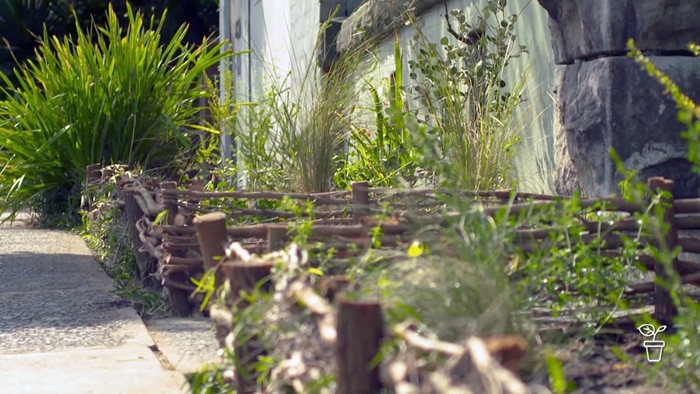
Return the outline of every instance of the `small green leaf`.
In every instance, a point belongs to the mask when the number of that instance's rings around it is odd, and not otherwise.
[[[567,390],[567,383],[563,368],[560,361],[552,354],[548,352],[545,356],[545,361],[547,370],[549,374],[549,378],[551,387],[553,393],[565,393]]]

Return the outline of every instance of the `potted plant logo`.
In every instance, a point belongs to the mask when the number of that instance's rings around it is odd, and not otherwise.
[[[661,332],[665,331],[667,327],[666,325],[662,325],[656,328],[651,324],[644,324],[638,327],[639,332],[645,337],[650,337],[653,339],[642,342],[646,350],[647,360],[650,362],[657,362],[661,361],[662,356],[665,345],[665,341],[660,340],[656,341],[656,336]]]

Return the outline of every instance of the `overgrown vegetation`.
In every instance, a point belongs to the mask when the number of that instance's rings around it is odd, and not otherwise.
[[[394,70],[390,76],[377,81],[374,50],[365,46],[347,54],[324,76],[311,60],[300,56],[285,79],[272,81],[265,95],[252,103],[239,102],[232,92],[226,92],[228,104],[214,113],[215,121],[236,137],[241,168],[229,166],[229,177],[247,180],[247,187],[254,190],[273,187],[277,190],[316,192],[348,188],[353,181],[367,181],[373,186],[409,186],[437,184],[461,189],[492,189],[512,186],[515,182],[514,159],[521,132],[531,119],[514,119],[515,109],[527,104],[523,96],[526,73],[519,74],[511,85],[506,76],[511,60],[526,53],[526,49],[515,44],[514,27],[519,15],[506,15],[503,1],[491,1],[477,13],[476,21],[470,21],[458,10],[451,15],[456,22],[457,38],[445,36],[439,46],[432,43],[418,30],[413,40],[419,55],[414,61],[405,58],[397,38],[394,49]],[[467,44],[458,39],[480,31],[479,39]]]
[[[696,299],[682,291],[679,275],[672,267],[671,261],[678,255],[679,249],[671,250],[662,241],[660,250],[650,250],[653,256],[663,262],[669,278],[665,285],[669,288],[674,303],[681,312],[674,323],[677,331],[669,335],[661,335],[667,344],[668,352],[663,364],[660,363],[653,367],[643,366],[652,380],[661,377],[668,385],[670,390],[693,392],[700,391],[700,379],[696,372],[700,366],[700,327],[698,323],[700,316],[700,305]],[[628,44],[629,56],[642,66],[646,72],[663,86],[666,92],[676,103],[678,111],[678,120],[688,128],[682,136],[687,140],[689,149],[688,159],[693,165],[695,171],[700,173],[700,107],[684,93],[680,89],[672,80],[655,66],[630,40]],[[664,234],[668,229],[668,224],[662,221],[663,209],[657,209],[651,220],[656,220],[653,224],[657,229],[657,237]],[[696,44],[689,44],[689,50],[696,56],[700,56],[700,47]]]
[[[91,209],[82,213],[83,223],[79,230],[80,234],[85,241],[95,257],[102,265],[107,273],[114,281],[116,294],[132,302],[133,306],[142,317],[165,317],[170,315],[170,307],[161,289],[153,286],[149,286],[142,280],[133,250],[133,242],[129,228],[129,224],[124,210],[123,197],[119,191],[118,183],[122,176],[126,175],[135,179],[148,179],[137,169],[129,171],[122,166],[112,166],[105,169],[113,173],[98,184],[90,185],[85,192],[91,196]],[[85,204],[87,209],[87,200]]]
[[[85,166],[96,162],[128,164],[158,174],[204,179],[206,190],[232,190],[244,182],[246,189],[309,192],[348,188],[353,181],[368,181],[375,187],[442,185],[445,192],[433,211],[460,213],[438,226],[423,226],[412,244],[399,249],[382,246],[380,227],[370,229],[371,244],[360,257],[340,265],[334,258],[337,250],[309,242],[314,206],[282,201],[257,200],[255,208],[272,208],[295,214],[292,234],[302,262],[278,261],[272,276],[275,283],[287,284],[298,279],[314,284],[333,275],[344,274],[356,284],[345,296],[352,298],[382,300],[388,325],[413,324],[426,336],[456,342],[467,336],[516,333],[539,345],[522,374],[529,380],[545,382],[556,392],[568,392],[580,382],[567,381],[561,349],[578,342],[592,345],[617,312],[641,305],[645,300],[622,298],[625,283],[646,273],[636,262],[642,252],[669,266],[679,250],[670,250],[663,242],[665,232],[663,195],[648,190],[629,173],[623,185],[623,198],[648,208],[634,217],[642,230],[624,235],[618,256],[603,254],[604,225],[616,216],[595,216],[596,207],[583,208],[577,195],[560,203],[557,209],[531,210],[517,217],[509,214],[513,204],[506,204],[491,217],[469,199],[456,197],[455,191],[511,187],[514,181],[513,161],[520,139],[519,133],[530,119],[514,119],[516,107],[528,104],[524,92],[525,75],[507,79],[510,61],[527,51],[515,43],[514,28],[518,15],[505,15],[505,0],[490,0],[471,21],[460,10],[450,13],[451,35],[434,44],[419,32],[414,36],[418,57],[407,62],[397,39],[394,48],[395,74],[378,82],[366,62],[372,51],[349,54],[323,76],[313,62],[301,63],[282,82],[275,81],[257,102],[241,102],[232,89],[212,105],[213,124],[206,128],[194,125],[195,99],[220,97],[212,80],[205,90],[196,86],[205,70],[229,54],[216,45],[184,46],[184,26],[168,44],[158,39],[161,26],[129,8],[129,27],[123,31],[112,8],[106,25],[91,36],[79,26],[77,37],[60,39],[45,32],[37,58],[16,69],[17,86],[0,73],[7,98],[0,102],[0,201],[15,212],[24,206],[39,211],[47,222],[75,224]],[[294,388],[283,364],[291,349],[276,345],[295,339],[314,347],[314,322],[310,314],[294,314],[275,297],[258,289],[242,297],[249,307],[234,306],[236,344],[256,339],[268,350],[253,366],[257,385],[270,391]],[[167,315],[162,295],[142,287],[115,192],[116,177],[95,191],[95,210],[84,216],[83,235],[116,282],[118,292],[131,300],[143,315]],[[695,373],[700,366],[700,306],[682,292],[678,274],[671,271],[668,286],[681,313],[673,331],[659,335],[667,344],[665,362],[652,368],[637,363],[637,355],[618,349],[618,357],[648,372],[652,383],[662,377],[670,390],[699,392],[700,382]],[[679,105],[679,119],[688,126],[690,158],[700,171],[700,109],[631,45],[631,55],[663,84]],[[212,393],[230,391],[231,373],[209,366],[189,379],[195,392]],[[580,327],[578,334],[545,339],[535,331],[534,316],[543,310]],[[199,138],[194,152],[190,147],[192,133],[197,129],[230,132],[236,139],[240,163],[227,162],[218,152],[218,137]],[[515,231],[523,227],[552,228],[547,238],[527,253],[519,247]],[[312,392],[335,388],[334,378],[323,364],[306,388]],[[397,340],[386,342],[380,362],[405,355],[406,347]],[[215,294],[210,275],[195,283],[223,306],[227,288]],[[227,206],[204,200],[201,205],[222,210],[247,203],[233,199]],[[658,248],[639,245],[650,236],[661,243]],[[224,360],[233,366],[240,356],[224,351]],[[584,229],[582,218],[599,225],[597,232]],[[423,367],[435,366],[439,359],[426,355]],[[235,224],[257,222],[258,217],[242,217]],[[429,231],[438,231],[438,241],[422,237]],[[653,323],[647,315],[639,323]]]
[[[423,110],[415,113],[420,127],[416,127],[415,138],[423,159],[421,165],[436,176],[443,185],[465,190],[484,190],[511,187],[514,182],[514,159],[521,132],[533,119],[514,119],[515,109],[525,101],[523,96],[527,72],[518,75],[512,84],[507,83],[509,66],[512,60],[526,53],[526,47],[517,45],[514,30],[519,15],[508,15],[505,10],[506,0],[488,1],[476,14],[475,20],[469,21],[462,10],[453,10],[448,21],[453,37],[445,36],[440,40],[440,47],[430,41],[419,31],[414,40],[418,47],[417,58],[409,62],[411,70],[411,90]],[[450,18],[456,21],[455,29],[451,26]]]
[[[395,71],[391,77],[382,81],[383,91],[388,93],[388,98],[381,97],[379,90],[371,80],[364,79],[363,83],[369,94],[371,101],[368,108],[361,108],[373,115],[374,124],[366,128],[359,122],[351,122],[350,127],[351,131],[348,137],[348,151],[339,157],[341,164],[334,177],[337,187],[343,189],[349,188],[352,182],[365,180],[372,186],[381,186],[390,187],[405,184],[416,185],[419,158],[412,127],[416,125],[409,124],[405,101],[406,89],[403,80],[405,60],[397,36],[394,47],[394,63]]]
[[[7,96],[0,104],[0,139],[4,142],[0,154],[0,194],[4,200],[1,209],[16,212],[22,208],[34,209],[50,224],[79,224],[78,208],[81,186],[87,165],[94,163],[140,165],[147,170],[155,170],[164,175],[178,174],[181,156],[189,152],[190,137],[195,127],[194,116],[199,112],[195,100],[206,96],[205,90],[196,87],[206,70],[231,54],[221,50],[223,44],[211,45],[205,41],[196,49],[182,44],[188,28],[182,26],[168,43],[161,43],[162,20],[156,25],[153,18],[148,21],[128,7],[129,25],[125,30],[120,26],[116,13],[110,7],[106,27],[94,27],[92,34],[76,24],[76,37],[49,36],[46,30],[35,60],[30,60],[15,69],[16,85],[5,74],[0,74],[1,89]]]
[[[425,245],[418,241],[405,251],[383,248],[376,242],[346,273],[358,286],[346,297],[380,299],[386,307],[387,325],[412,322],[426,335],[448,340],[459,340],[466,336],[517,333],[539,344],[523,374],[528,379],[545,383],[556,393],[571,392],[585,382],[567,379],[566,361],[574,357],[565,350],[578,343],[593,347],[600,340],[625,334],[606,331],[605,324],[614,321],[616,313],[646,304],[648,300],[622,297],[626,284],[647,274],[637,259],[642,254],[650,255],[669,268],[679,250],[670,250],[663,242],[668,225],[663,222],[665,194],[650,190],[619,164],[618,170],[627,176],[621,184],[622,195],[627,201],[647,208],[633,216],[641,229],[621,235],[622,246],[616,256],[602,253],[606,225],[618,215],[596,215],[597,207],[582,208],[578,196],[562,202],[557,209],[533,210],[517,217],[507,215],[512,206],[507,203],[495,217],[486,217],[473,203],[444,195],[443,203],[447,210],[460,212],[460,217],[444,226],[440,243]],[[395,163],[384,159],[393,143],[400,149],[404,130],[412,134],[407,138],[437,149],[415,153],[422,160],[413,162],[437,175],[440,183],[452,190],[508,186],[510,156],[518,144],[517,126],[508,116],[521,101],[519,81],[512,96],[502,91],[502,69],[493,65],[489,71],[500,70],[492,85],[484,88],[482,97],[456,93],[454,82],[439,83],[452,68],[440,72],[440,59],[423,54],[414,67],[437,79],[424,94],[428,114],[421,123],[418,112],[399,110],[405,105],[394,89],[387,105],[380,105],[376,88],[369,88],[376,110],[376,130],[356,127],[350,141],[356,150],[347,157],[354,167],[344,167],[335,180],[344,187],[352,180],[370,179],[375,185],[396,186],[396,179],[413,180],[400,158],[410,150],[398,150]],[[615,364],[648,372],[648,383],[663,385],[672,392],[696,392],[700,389],[695,372],[698,367],[698,304],[682,292],[677,272],[670,272],[668,286],[682,315],[674,322],[677,332],[659,334],[666,343],[664,362],[651,367],[634,349],[615,349],[615,353],[626,364]],[[292,383],[284,375],[283,361],[290,356],[279,346],[294,335],[310,335],[307,320],[294,321],[294,328],[272,324],[265,313],[275,304],[274,297],[256,292],[243,297],[253,306],[236,312],[236,326],[246,328],[234,339],[239,343],[256,334],[265,341],[268,352],[255,366],[258,387],[292,389]],[[700,110],[636,50],[632,52],[636,59],[666,86],[680,106],[679,119],[689,126],[686,137],[690,145],[690,160],[699,163]],[[534,331],[533,316],[545,309],[582,329],[572,336],[542,338]],[[515,243],[515,230],[526,226],[554,228],[547,239],[529,253],[509,247]],[[322,265],[319,273],[278,271],[272,276],[275,283],[301,278],[312,283],[315,275],[329,276]],[[476,142],[486,139],[499,148],[504,166],[486,165],[488,156]],[[403,351],[399,342],[388,342],[381,356],[385,362]],[[464,85],[487,72],[476,67],[462,74]],[[470,57],[464,48],[452,47],[452,60]],[[223,391],[230,382],[210,370],[207,379],[211,383],[216,375]],[[464,137],[456,134],[465,127],[459,119],[469,119],[474,126]],[[371,145],[388,129],[394,139],[383,144]],[[324,389],[334,389],[333,378],[320,374]],[[584,230],[582,218],[599,225],[597,231]],[[457,13],[453,14],[466,26],[457,30],[466,35],[472,27]],[[499,2],[490,2],[484,13],[491,14]],[[475,157],[469,168],[454,165]],[[646,314],[637,324],[656,323]],[[481,168],[481,159],[485,170],[466,173],[466,169]],[[502,35],[510,35],[508,26],[503,25]],[[646,242],[650,238],[658,242],[658,248]],[[627,383],[644,384],[634,377]],[[304,247],[304,237],[295,240]],[[450,53],[449,41],[442,41]],[[424,366],[436,360],[424,360]],[[485,134],[498,129],[501,133]]]
[[[221,126],[235,137],[242,168],[228,166],[229,178],[245,182],[246,188],[251,190],[274,189],[280,191],[315,192],[328,191],[334,188],[333,179],[339,164],[335,157],[341,152],[346,132],[350,127],[353,108],[356,104],[352,78],[358,71],[361,52],[346,55],[328,72],[324,74],[309,57],[299,55],[286,76],[270,81],[264,96],[251,103],[242,103],[232,90],[226,91],[227,105],[214,112],[214,123]],[[265,71],[274,74],[275,70],[271,68]],[[321,26],[321,31],[328,26]]]

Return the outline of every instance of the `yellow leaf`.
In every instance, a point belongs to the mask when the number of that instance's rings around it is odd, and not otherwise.
[[[519,257],[518,255],[514,255],[509,265],[509,267],[507,267],[507,271],[511,273],[517,270],[519,265]]]
[[[419,241],[418,242],[417,240],[412,242],[412,244],[408,247],[407,252],[408,256],[414,258],[421,256],[423,254],[424,250],[423,244]]]
[[[309,273],[319,276],[323,276],[324,275],[322,271],[320,269],[316,268],[310,268],[308,269]]]

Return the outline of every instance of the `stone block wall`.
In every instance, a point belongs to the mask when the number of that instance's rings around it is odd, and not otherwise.
[[[688,56],[687,43],[700,40],[700,3],[677,0],[622,0],[610,1],[570,0],[538,0],[548,14],[554,58],[557,65],[556,76],[557,108],[555,122],[555,189],[566,195],[579,187],[585,196],[602,197],[618,192],[618,183],[622,178],[608,152],[613,148],[628,169],[638,171],[642,181],[651,176],[665,176],[676,181],[675,194],[679,197],[697,196],[700,189],[700,177],[693,173],[687,159],[687,145],[680,135],[686,128],[677,121],[675,103],[663,93],[663,88],[625,54],[627,39],[634,39],[638,47],[650,56],[653,63],[668,75],[694,100],[700,99],[700,58]]]

